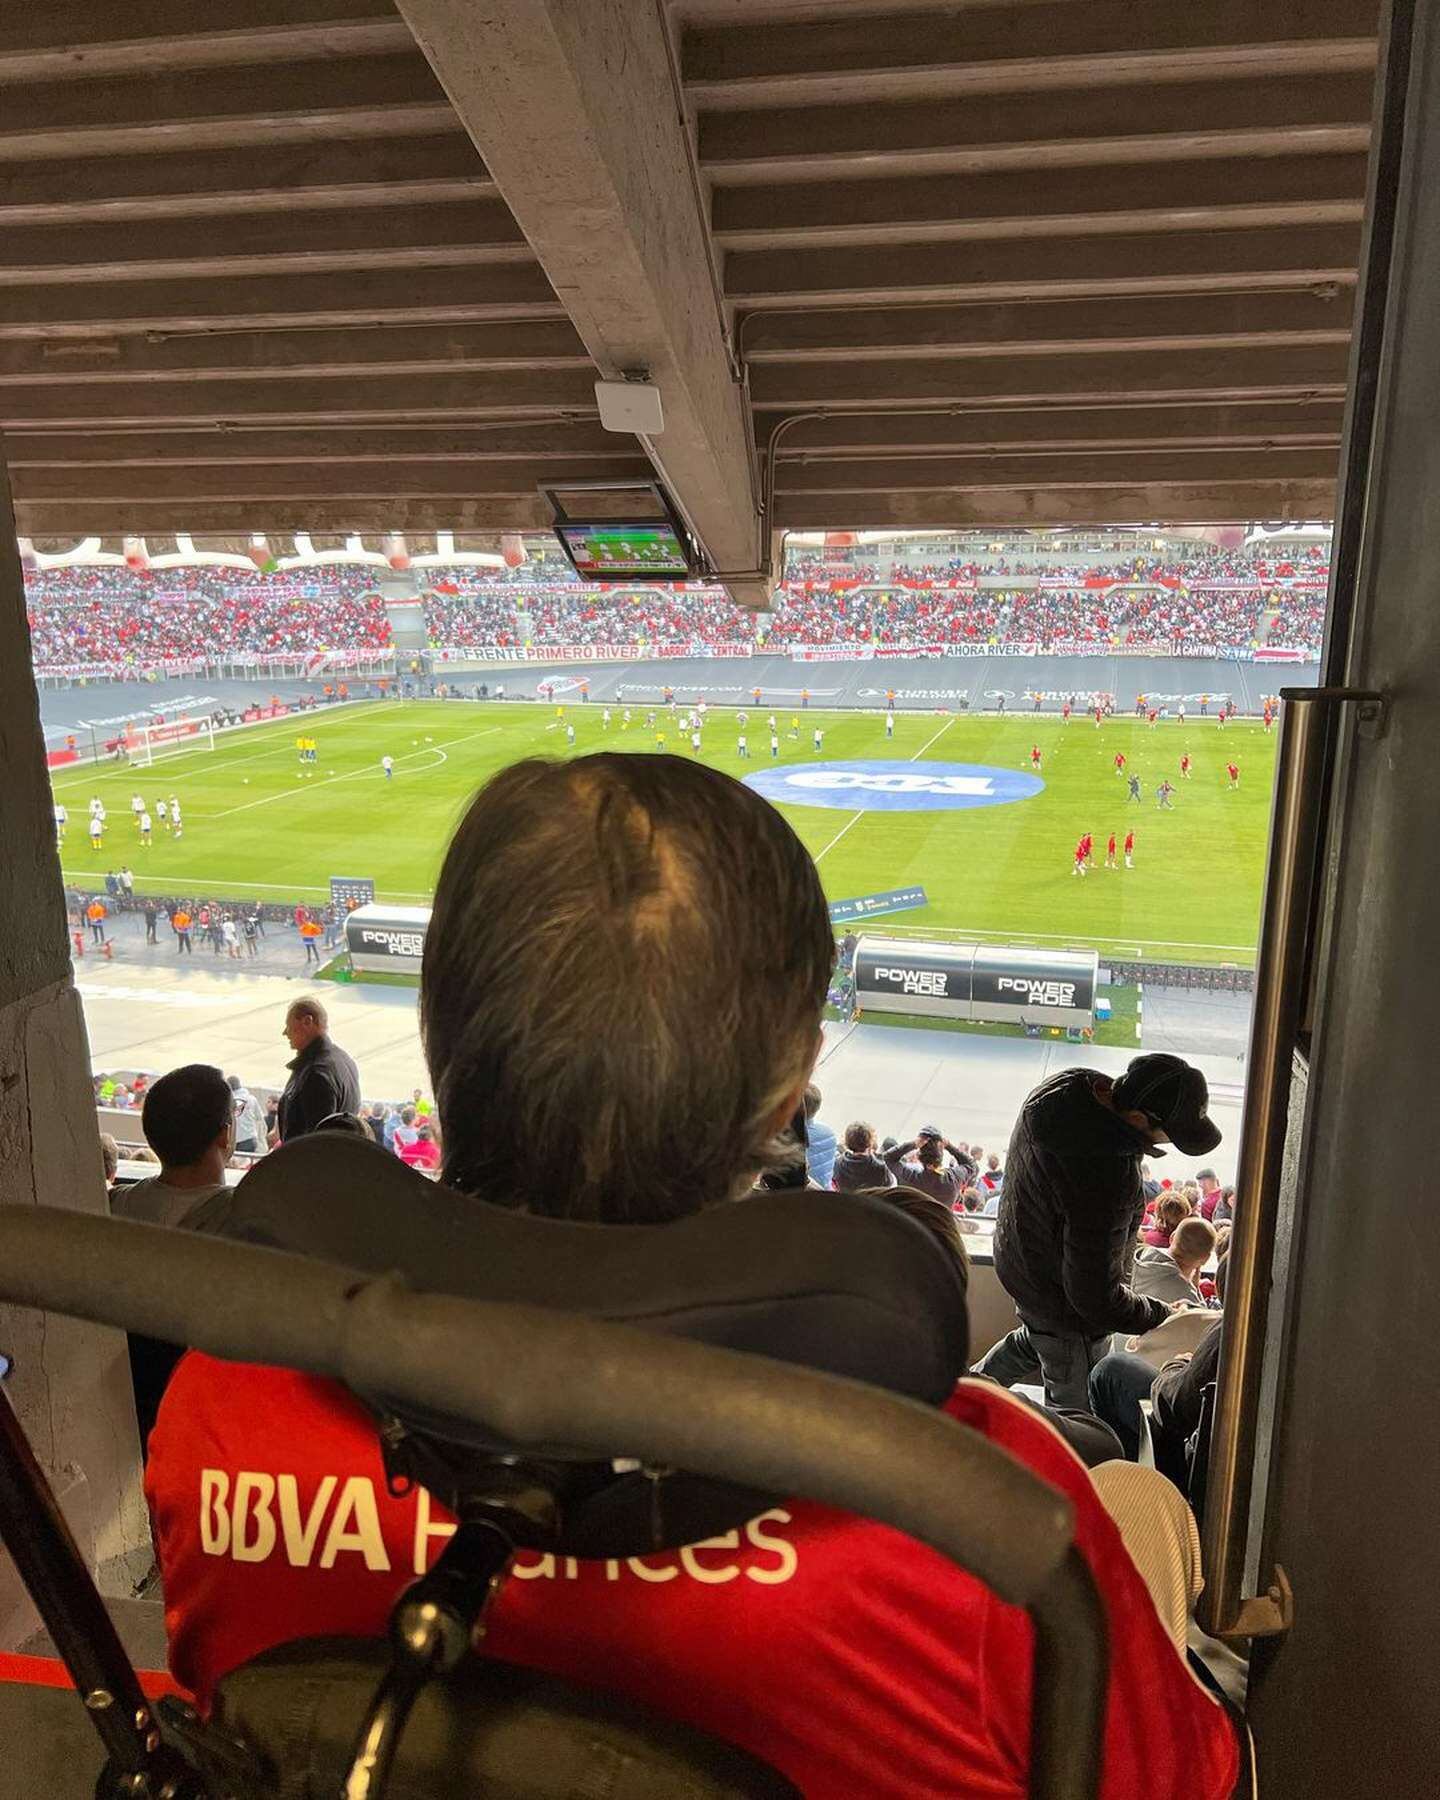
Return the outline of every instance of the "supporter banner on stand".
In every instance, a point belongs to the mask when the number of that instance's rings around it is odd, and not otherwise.
[[[864,661],[873,659],[875,653],[873,645],[841,644],[810,646],[790,646],[788,654],[793,662],[841,662]]]
[[[646,656],[667,659],[721,659],[748,658],[755,654],[755,646],[750,644],[666,643],[650,646],[646,652]]]
[[[633,643],[603,643],[511,646],[489,645],[434,647],[429,654],[441,664],[474,664],[492,662],[539,664],[578,662],[618,662],[675,659],[747,658],[755,654],[752,644],[718,645],[686,642],[657,644]]]
[[[873,646],[873,656],[878,659],[895,658],[913,658],[917,659],[938,658],[953,651],[958,654],[984,653],[973,651],[965,646],[948,646],[938,643],[898,643]]]
[[[1318,654],[1304,647],[1267,644],[1256,648],[1253,653],[1253,660],[1258,663],[1303,663],[1318,660]]]

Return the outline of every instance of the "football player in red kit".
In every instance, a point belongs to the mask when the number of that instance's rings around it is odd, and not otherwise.
[[[1227,764],[1227,772],[1229,779],[1229,787],[1232,791],[1238,789],[1239,784],[1240,772],[1237,764],[1232,761]]]
[[[1068,724],[1070,719],[1072,710],[1070,702],[1067,700],[1062,707],[1062,722]]]
[[[1087,873],[1086,864],[1088,852],[1086,839],[1083,835],[1077,842],[1073,860],[1072,874],[1082,876]]]
[[[1191,779],[1191,758],[1188,752],[1185,752],[1180,759],[1180,772],[1183,779]]]
[[[1114,869],[1117,865],[1116,859],[1117,845],[1117,835],[1113,832],[1108,836],[1107,848],[1106,869]]]
[[[1042,755],[1039,745],[1035,743],[1032,747],[1030,755],[1030,760],[1032,769],[1038,771],[1041,765]]]
[[[1123,777],[1127,760],[1123,751],[1118,751],[1113,759],[1115,771],[1117,775]]]
[[[1135,838],[1134,830],[1129,830],[1125,838],[1123,849],[1125,869],[1133,869],[1133,857]]]
[[[1159,714],[1157,709],[1151,708],[1148,714],[1148,724],[1153,729],[1157,724]]]

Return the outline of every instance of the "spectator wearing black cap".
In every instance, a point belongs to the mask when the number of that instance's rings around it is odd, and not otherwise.
[[[171,1226],[180,1224],[193,1209],[226,1189],[225,1168],[235,1144],[236,1121],[232,1091],[221,1072],[207,1064],[181,1066],[156,1080],[146,1094],[141,1121],[146,1141],[160,1158],[161,1174],[112,1192],[112,1214],[135,1221]]]
[[[1025,1100],[1012,1137],[994,1237],[994,1266],[1019,1315],[1020,1325],[986,1354],[976,1369],[1008,1386],[1042,1379],[1049,1405],[1084,1410],[1090,1369],[1107,1353],[1109,1333],[1144,1334],[1171,1310],[1164,1301],[1140,1297],[1129,1284],[1144,1206],[1140,1161],[1169,1141],[1187,1155],[1203,1156],[1214,1150],[1222,1135],[1208,1116],[1208,1092],[1201,1072],[1173,1055],[1149,1055],[1136,1058],[1116,1082],[1085,1068],[1065,1071],[1037,1087]]]
[[[885,1160],[897,1180],[939,1201],[953,1210],[965,1188],[974,1178],[975,1170],[966,1153],[948,1141],[935,1126],[923,1126],[915,1138],[885,1154]]]

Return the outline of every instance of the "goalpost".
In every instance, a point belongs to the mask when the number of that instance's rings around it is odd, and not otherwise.
[[[139,723],[126,728],[120,742],[132,767],[148,767],[160,759],[193,750],[213,751],[215,747],[214,727],[209,717],[176,719],[156,724]]]

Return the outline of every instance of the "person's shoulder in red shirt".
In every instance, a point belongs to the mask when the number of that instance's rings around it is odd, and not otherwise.
[[[496,1657],[618,1692],[735,1743],[775,1765],[812,1800],[934,1800],[959,1794],[1020,1797],[1026,1790],[1032,1634],[1027,1617],[932,1551],[896,1531],[811,1502],[789,1499],[698,1545],[625,1560],[590,1561],[524,1554],[495,1603],[485,1646]],[[164,1580],[173,1672],[205,1704],[221,1676],[265,1649],[299,1635],[381,1635],[395,1595],[434,1558],[453,1526],[422,1490],[397,1499],[386,1488],[374,1421],[337,1385],[280,1369],[225,1364],[192,1351],[171,1380],[151,1442],[145,1481]],[[945,1407],[951,1416],[989,1436],[1066,1494],[1076,1508],[1078,1545],[1094,1573],[1110,1625],[1111,1675],[1105,1734],[1103,1800],[1223,1800],[1238,1775],[1238,1741],[1223,1711],[1187,1670],[1080,1462],[1043,1419],[993,1384],[964,1380]]]
[[[1158,1225],[1143,1232],[1144,1242],[1148,1245],[1161,1248],[1169,1248],[1171,1233]]]

